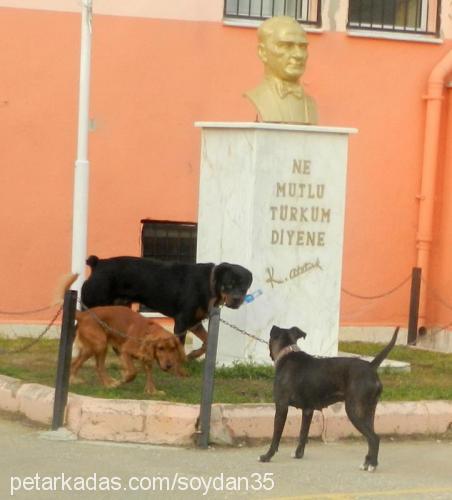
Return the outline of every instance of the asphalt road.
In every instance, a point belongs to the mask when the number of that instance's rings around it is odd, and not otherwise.
[[[305,458],[301,460],[290,458],[295,445],[283,444],[271,463],[265,464],[257,462],[257,456],[265,450],[265,446],[241,448],[212,448],[207,450],[187,449],[145,445],[101,443],[82,441],[55,441],[42,438],[42,430],[20,421],[14,421],[4,415],[0,419],[0,500],[10,498],[39,500],[94,499],[190,499],[194,498],[231,499],[249,498],[264,499],[320,499],[341,500],[395,498],[404,500],[431,499],[443,500],[452,499],[452,440],[396,441],[382,440],[380,455],[380,466],[375,473],[362,472],[358,469],[367,450],[363,441],[345,441],[327,444],[317,441],[310,442],[307,447]]]

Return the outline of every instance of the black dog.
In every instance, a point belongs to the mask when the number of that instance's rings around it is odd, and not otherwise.
[[[207,333],[201,322],[208,317],[209,308],[213,305],[225,305],[230,308],[236,309],[243,303],[246,293],[252,282],[252,275],[250,271],[239,265],[224,263],[217,265],[211,263],[195,264],[170,263],[144,258],[126,256],[103,259],[91,255],[86,262],[91,268],[91,275],[83,284],[81,294],[83,304],[87,307],[121,304],[125,305],[138,302],[175,320],[174,333],[180,335],[190,329],[203,343],[202,347],[190,353],[190,358],[200,357],[205,351]]]
[[[302,409],[302,422],[298,445],[295,452],[295,459],[303,457],[314,410],[320,410],[339,401],[344,401],[346,412],[351,422],[368,440],[368,453],[362,466],[363,470],[374,471],[378,464],[379,438],[374,431],[374,418],[377,403],[383,387],[377,373],[377,368],[386,357],[395,344],[399,328],[398,326],[389,344],[370,362],[357,358],[340,357],[324,358],[317,358],[300,351],[296,343],[299,338],[305,338],[307,334],[297,328],[283,329],[273,325],[270,335],[270,355],[276,366],[274,385],[275,416],[273,438],[268,452],[260,457],[260,461],[268,462],[277,451],[287,416],[289,406]]]

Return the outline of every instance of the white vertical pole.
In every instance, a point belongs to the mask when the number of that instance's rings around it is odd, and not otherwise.
[[[81,286],[84,280],[84,273],[87,248],[88,204],[89,178],[88,143],[89,125],[90,68],[91,56],[92,12],[92,0],[82,0],[80,70],[79,93],[78,135],[77,150],[77,158],[75,162],[73,208],[72,255],[72,272],[78,273],[79,277],[72,288],[80,292]]]

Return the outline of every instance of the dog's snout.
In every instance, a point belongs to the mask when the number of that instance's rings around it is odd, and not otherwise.
[[[244,300],[244,296],[240,295],[241,296],[229,296],[229,300],[226,301],[226,306],[233,309],[237,309],[243,304]]]

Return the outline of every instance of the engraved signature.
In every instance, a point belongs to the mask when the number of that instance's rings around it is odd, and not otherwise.
[[[275,272],[273,267],[267,267],[266,270],[267,276],[266,283],[270,284],[273,289],[276,285],[280,285],[290,280],[296,279],[301,276],[314,269],[318,269],[323,270],[323,269],[318,258],[315,262],[307,262],[301,265],[291,268],[288,276],[284,278],[279,278],[275,277]]]

